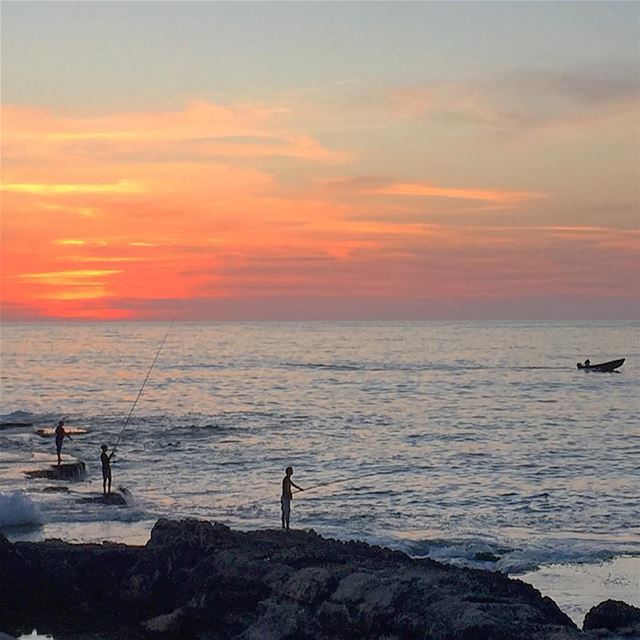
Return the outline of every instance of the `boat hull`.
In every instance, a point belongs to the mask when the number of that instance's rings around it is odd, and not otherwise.
[[[623,359],[619,359],[607,362],[586,366],[580,363],[577,364],[578,369],[585,371],[606,372],[612,372],[621,366],[625,362],[625,358],[621,358]]]

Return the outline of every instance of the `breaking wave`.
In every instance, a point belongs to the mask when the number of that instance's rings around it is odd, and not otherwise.
[[[44,519],[38,507],[30,498],[20,491],[17,491],[7,494],[0,493],[0,528],[15,526],[40,525],[44,523]]]

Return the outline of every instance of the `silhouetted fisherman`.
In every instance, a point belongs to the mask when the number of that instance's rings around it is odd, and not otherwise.
[[[72,440],[69,434],[65,432],[64,425],[64,421],[60,420],[55,430],[55,437],[56,449],[57,453],[58,465],[62,464],[61,463],[61,452],[64,438],[66,437],[70,440]]]
[[[102,451],[101,456],[102,469],[103,481],[103,494],[106,495],[111,493],[111,487],[112,479],[110,462],[115,452],[110,453],[112,454],[107,455],[108,446],[104,443],[101,447]],[[107,483],[108,485],[108,491],[107,488]]]
[[[282,482],[282,494],[281,498],[282,520],[282,528],[289,530],[290,513],[292,496],[292,492],[291,488],[294,487],[300,491],[305,491],[303,489],[294,483],[291,479],[293,472],[293,468],[290,466],[286,468],[286,474]]]

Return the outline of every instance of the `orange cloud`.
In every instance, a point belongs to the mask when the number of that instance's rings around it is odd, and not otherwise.
[[[174,160],[179,157],[194,163],[217,157],[288,157],[320,162],[342,162],[348,159],[347,154],[326,148],[311,135],[292,132],[280,123],[286,114],[286,109],[244,104],[227,107],[204,101],[192,101],[181,111],[136,112],[120,113],[97,117],[71,117],[58,116],[46,110],[4,106],[2,112],[4,133],[3,142],[5,157],[19,161],[27,144],[30,148],[29,157],[44,159],[63,153],[84,157],[88,164],[93,164],[98,159],[116,163],[139,160],[152,162]]]
[[[109,270],[76,270],[72,271],[64,271],[44,273],[28,273],[22,274],[18,277],[29,280],[47,282],[45,283],[65,285],[74,284],[87,278],[92,278],[119,273],[119,271]]]
[[[386,186],[373,189],[369,192],[382,195],[432,197],[453,199],[472,200],[504,205],[515,205],[539,199],[546,198],[545,194],[526,191],[507,191],[492,189],[462,188],[455,188],[439,187],[423,183],[396,183]]]
[[[0,188],[3,191],[7,191],[15,193],[27,193],[37,195],[51,195],[82,194],[139,193],[145,190],[143,186],[130,180],[119,180],[118,182],[103,184],[52,184],[4,183]]]
[[[82,246],[86,244],[85,240],[73,239],[59,239],[54,241],[55,244],[65,246]]]
[[[115,183],[95,184],[44,184],[22,183],[3,183],[0,187],[1,191],[39,195],[93,194],[115,194],[138,193],[144,191],[143,185],[132,181],[125,180],[121,180]]]

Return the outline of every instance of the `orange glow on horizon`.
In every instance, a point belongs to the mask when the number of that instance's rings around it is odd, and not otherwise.
[[[604,282],[597,269],[599,255],[615,273],[626,273],[638,243],[633,231],[558,224],[498,226],[482,222],[486,212],[508,210],[510,219],[526,214],[532,217],[554,194],[525,189],[468,186],[452,181],[406,179],[385,177],[373,183],[357,175],[357,150],[328,147],[309,131],[286,126],[291,111],[281,105],[247,104],[225,106],[194,100],[180,110],[74,117],[41,109],[3,107],[2,228],[2,295],[4,308],[18,317],[111,319],[165,317],[169,303],[201,318],[208,301],[251,300],[312,297],[411,300],[442,296],[466,298],[514,295],[525,289],[533,295],[558,295],[575,290],[575,281],[588,280],[590,289],[611,296],[611,282]],[[446,201],[464,201],[465,213],[474,217],[472,224],[445,220],[456,205]],[[595,257],[592,265],[577,268],[570,257],[588,251]],[[557,260],[540,261],[541,252]],[[624,293],[626,279],[620,278],[619,290]]]

